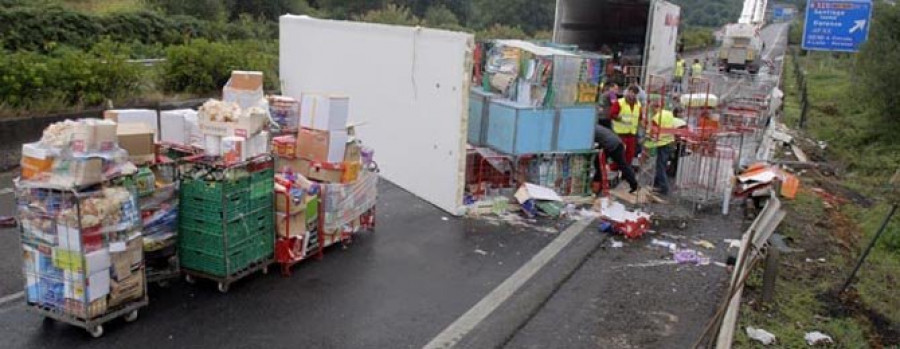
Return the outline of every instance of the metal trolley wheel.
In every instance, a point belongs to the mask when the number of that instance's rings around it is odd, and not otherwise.
[[[101,325],[96,325],[92,327],[85,330],[94,338],[99,338],[103,336],[104,332],[103,326]]]

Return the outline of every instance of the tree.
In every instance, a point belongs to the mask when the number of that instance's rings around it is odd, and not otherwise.
[[[900,37],[897,30],[900,26],[900,10],[897,6],[880,3],[874,8],[874,16],[867,41],[862,47],[857,56],[857,71],[864,89],[856,89],[861,92],[859,100],[864,101],[881,114],[888,126],[893,126],[895,130],[900,124],[895,114],[900,106]]]
[[[384,8],[388,4],[388,0],[315,0],[312,2],[318,10],[326,10],[333,18],[340,19],[349,19],[367,13],[367,12]]]
[[[477,32],[475,37],[479,40],[508,39],[528,39],[528,35],[519,27],[513,27],[500,24],[494,24],[494,25],[486,29]]]
[[[411,12],[408,8],[392,4],[388,4],[384,9],[376,10],[372,10],[362,15],[353,16],[353,19],[357,21],[377,23],[399,25],[414,26],[421,25],[422,21],[414,15]]]
[[[193,0],[189,1],[183,0],[153,0],[149,3],[166,14],[173,15],[188,15],[208,20],[217,21],[223,20],[227,17],[226,4],[219,0]]]
[[[455,14],[443,5],[431,6],[425,13],[424,19],[425,24],[430,27],[454,30],[465,30],[461,25],[460,27],[459,21]]]
[[[277,21],[280,16],[286,14],[303,14],[318,15],[314,8],[305,0],[228,0],[230,12],[229,17],[232,20],[240,18],[242,14],[246,14],[256,18],[263,18],[268,20]],[[192,1],[180,0],[186,2]]]

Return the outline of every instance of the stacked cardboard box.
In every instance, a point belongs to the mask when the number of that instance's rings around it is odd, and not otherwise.
[[[268,103],[263,96],[263,76],[261,72],[233,71],[230,79],[223,89],[223,101],[211,100],[206,102],[200,109],[198,115],[200,132],[203,136],[203,144],[207,155],[223,157],[227,163],[238,163],[269,152],[269,133],[265,131],[269,118]]]

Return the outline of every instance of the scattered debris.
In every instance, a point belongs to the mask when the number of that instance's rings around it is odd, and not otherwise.
[[[612,230],[622,234],[631,239],[639,239],[649,229],[651,220],[651,215],[647,213],[639,211],[628,211],[622,203],[615,202],[607,198],[601,198],[594,204],[594,209],[598,211],[602,217],[612,225]]]
[[[803,150],[796,145],[792,143],[791,147],[794,154],[798,160],[798,161],[803,162],[809,162],[809,159]]]
[[[747,326],[746,331],[748,337],[761,343],[764,345],[769,345],[773,344],[776,340],[775,335],[765,330],[751,327]]]
[[[818,331],[808,332],[804,337],[808,345],[812,346],[820,344],[834,344],[833,339],[829,336],[823,333]]]
[[[656,195],[646,188],[641,188],[635,193],[629,193],[629,189],[622,185],[621,185],[615,189],[610,190],[610,194],[618,199],[626,202],[632,205],[638,205],[653,202],[665,204],[667,202]]]
[[[703,239],[699,240],[693,241],[693,244],[708,249],[715,249],[715,245],[712,243],[706,240],[701,240]]]
[[[442,217],[442,220],[445,221],[449,221],[449,218],[447,217]]]
[[[724,239],[724,242],[728,244],[729,244],[728,250],[735,248],[740,249],[742,244],[742,241],[738,239]]]
[[[614,248],[620,248],[624,247],[624,243],[620,241],[615,240],[611,240],[611,247]]]
[[[476,249],[474,252],[481,255],[486,256],[488,253],[485,251],[480,249]]]
[[[622,266],[617,266],[613,269],[634,268],[642,268],[662,266],[669,265],[674,265],[679,264],[673,260],[657,260],[655,261],[651,261],[642,263],[630,264]]]
[[[650,244],[657,246],[666,248],[673,252],[676,252],[677,248],[677,244],[663,240],[653,239]]]
[[[684,250],[679,250],[674,253],[674,260],[680,264],[703,264],[705,261],[705,264],[709,264],[709,258],[703,256],[695,250],[683,249]]]

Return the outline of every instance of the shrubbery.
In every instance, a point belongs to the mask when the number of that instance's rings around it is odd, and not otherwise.
[[[278,89],[279,80],[277,75],[278,59],[278,52],[277,41],[244,41],[228,43],[212,42],[200,39],[193,41],[189,44],[169,47],[166,51],[166,61],[162,68],[160,86],[167,92],[185,92],[193,94],[207,94],[216,93],[227,81],[232,70],[254,70],[263,71],[266,79],[266,90]]]
[[[259,22],[247,17],[231,23],[203,20],[184,15],[168,16],[149,11],[118,13],[107,15],[90,15],[53,6],[45,7],[21,7],[0,8],[0,37],[4,48],[11,51],[23,50],[48,52],[59,46],[69,46],[86,49],[106,37],[118,42],[170,45],[182,44],[192,39],[201,38],[216,40],[275,39],[277,35],[277,24],[273,22]]]
[[[124,62],[127,56],[121,46],[107,41],[98,44],[89,52],[72,49],[61,49],[47,55],[24,51],[5,54],[0,57],[0,100],[5,107],[28,109],[41,109],[45,104],[91,106],[100,104],[107,99],[116,99],[140,94],[146,81],[143,67]]]

